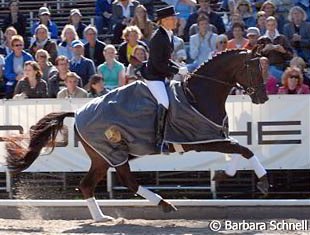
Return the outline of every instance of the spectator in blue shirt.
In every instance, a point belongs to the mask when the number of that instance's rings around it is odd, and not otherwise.
[[[88,84],[90,78],[94,73],[95,75],[95,66],[93,61],[83,56],[84,52],[84,44],[79,40],[74,40],[71,45],[73,53],[73,57],[71,61],[70,62],[70,71],[77,73],[82,80],[83,85],[85,88]]]
[[[34,60],[32,56],[28,53],[23,50],[24,48],[24,42],[23,37],[19,35],[14,35],[16,36],[13,36],[11,41],[11,45],[13,52],[10,53],[5,59],[5,68],[4,73],[6,98],[12,98],[15,86],[16,86],[17,81],[21,79],[24,75],[23,76],[23,71],[24,63],[27,61],[32,61]]]
[[[111,32],[112,28],[112,22],[111,18],[112,16],[112,0],[98,0],[96,1],[95,10],[95,15],[96,13],[95,20],[95,25],[97,29],[99,34],[102,34],[103,32],[103,28],[107,28],[109,33]]]
[[[31,30],[31,34],[33,35],[35,34],[35,30],[40,24],[44,24],[48,29],[50,34],[50,38],[54,39],[58,39],[58,28],[56,24],[50,20],[51,13],[47,7],[41,7],[38,13],[39,21],[35,23],[34,24]]]
[[[249,1],[247,0],[239,0],[237,3],[235,10],[240,14],[244,23],[246,28],[253,27],[256,25],[256,20],[253,13],[253,10]]]
[[[71,43],[75,40],[79,39],[79,38],[74,26],[69,24],[67,24],[63,29],[61,35],[61,41],[58,46],[57,51],[58,56],[62,55],[67,57],[70,61],[73,55],[71,48]]]
[[[209,22],[216,27],[217,31],[218,34],[222,34],[225,33],[225,26],[222,17],[217,13],[212,10],[210,6],[210,0],[199,0],[199,9],[193,13],[191,14],[187,20],[186,25],[184,31],[184,40],[187,41],[189,40],[189,32],[190,28],[193,24],[197,23],[197,19],[200,14],[202,13],[206,14],[209,18]]]

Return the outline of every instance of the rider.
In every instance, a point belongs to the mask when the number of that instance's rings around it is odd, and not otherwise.
[[[177,23],[176,13],[173,6],[167,6],[156,11],[157,15],[157,20],[159,27],[152,36],[149,46],[150,50],[149,59],[147,63],[147,71],[145,81],[151,93],[156,99],[158,103],[156,131],[156,148],[161,152],[168,152],[168,148],[162,144],[163,140],[165,121],[166,116],[169,105],[169,101],[165,85],[165,79],[169,78],[178,73],[185,76],[188,72],[187,67],[181,67],[171,60],[171,55],[174,49],[173,42],[173,31],[176,27]]]

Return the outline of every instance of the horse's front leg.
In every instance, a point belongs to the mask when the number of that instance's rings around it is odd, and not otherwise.
[[[269,190],[269,184],[267,176],[267,173],[265,169],[262,165],[259,160],[250,149],[237,143],[231,142],[212,142],[214,143],[199,144],[187,145],[183,145],[184,151],[189,151],[194,150],[199,152],[202,151],[207,151],[227,153],[233,154],[231,156],[232,160],[230,162],[227,166],[225,172],[218,172],[212,180],[219,182],[230,177],[233,177],[236,173],[239,165],[240,159],[240,154],[244,158],[248,160],[258,178],[257,188],[264,194],[267,194]]]
[[[127,187],[136,194],[137,194],[150,201],[152,204],[160,206],[164,212],[168,213],[166,212],[176,211],[177,209],[174,205],[169,202],[165,200],[159,195],[142,186],[137,183],[136,179],[132,173],[129,165],[127,161],[126,163],[122,165],[115,168],[118,176],[123,185]]]

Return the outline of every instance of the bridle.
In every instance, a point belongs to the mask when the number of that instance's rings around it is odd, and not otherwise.
[[[253,77],[253,71],[250,65],[250,62],[256,60],[260,58],[258,57],[254,58],[250,58],[250,57],[249,53],[244,52],[246,53],[246,57],[244,63],[244,65],[246,69],[247,78],[249,78],[249,86],[246,88],[245,88],[241,85],[238,83],[225,82],[225,81],[218,80],[212,77],[198,74],[192,73],[188,73],[189,76],[187,77],[184,81],[185,85],[187,85],[189,77],[190,76],[193,77],[201,78],[221,84],[231,88],[235,86],[239,89],[244,90],[246,94],[250,96],[257,92],[257,90],[263,87],[264,85],[265,84],[261,84],[257,86],[254,86]],[[261,69],[261,65],[259,65],[260,67]]]

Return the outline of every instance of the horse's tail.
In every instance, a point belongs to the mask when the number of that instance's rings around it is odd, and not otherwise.
[[[66,117],[74,117],[74,112],[57,112],[55,113],[51,113],[47,115],[37,122],[30,130],[30,141],[28,147],[22,146],[22,141],[26,138],[14,137],[9,137],[5,138],[7,154],[6,158],[7,164],[9,170],[14,173],[18,173],[26,169],[36,160],[39,155],[42,148],[48,145],[51,149],[50,153],[52,152],[55,146],[55,141],[57,134],[63,126],[63,122]]]

